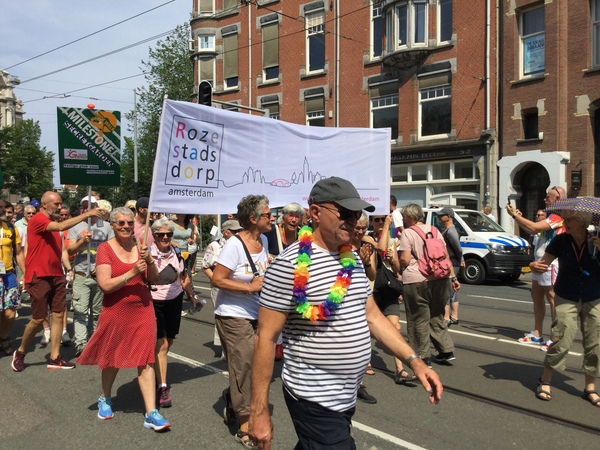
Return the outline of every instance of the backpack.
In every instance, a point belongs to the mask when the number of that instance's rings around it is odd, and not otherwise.
[[[439,232],[435,227],[431,227],[431,231],[424,233],[417,225],[409,227],[418,234],[424,242],[424,248],[423,256],[417,260],[419,269],[422,275],[428,278],[437,279],[445,278],[449,276],[452,265],[443,242],[438,238]]]

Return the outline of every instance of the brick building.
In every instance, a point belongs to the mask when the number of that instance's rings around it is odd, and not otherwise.
[[[499,2],[499,15],[504,18],[500,26],[499,45],[503,50],[503,57],[499,65],[499,104],[501,155],[499,162],[499,201],[511,197],[527,218],[532,218],[536,209],[542,206],[546,190],[553,186],[564,186],[570,196],[585,195],[600,196],[600,114],[596,113],[600,105],[600,0],[556,1],[511,0]],[[503,224],[509,224],[509,219],[504,211]]]
[[[330,0],[326,1],[272,0],[239,1],[235,0],[194,0],[190,53],[195,62],[195,81],[208,80],[213,84],[214,98],[222,108],[237,109],[236,104],[268,109],[271,117],[311,126],[346,127],[388,127],[392,129],[391,190],[403,205],[409,202],[456,204],[478,209],[485,203],[497,204],[495,189],[497,185],[496,92],[496,9],[493,1],[411,0]]]

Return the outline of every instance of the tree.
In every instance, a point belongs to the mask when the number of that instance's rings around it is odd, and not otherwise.
[[[138,196],[149,196],[156,153],[162,108],[165,94],[169,99],[189,101],[194,89],[193,64],[189,56],[188,42],[191,34],[189,23],[186,22],[175,29],[172,34],[157,43],[156,47],[149,50],[149,61],[142,61],[142,69],[146,74],[147,86],[138,89],[137,115],[138,125]],[[123,203],[128,199],[133,198],[133,143],[132,139],[126,139],[121,161],[121,189],[116,196]],[[127,114],[128,120],[133,123],[134,115],[133,111]]]
[[[54,159],[53,153],[40,146],[41,129],[38,123],[30,119],[21,121],[15,125],[0,129],[0,165],[2,169],[4,181],[4,187],[12,193],[39,199],[45,192],[53,189],[53,181]]]

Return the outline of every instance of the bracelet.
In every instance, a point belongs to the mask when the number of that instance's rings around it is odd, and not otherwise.
[[[411,364],[414,359],[421,359],[421,356],[417,354],[413,354],[407,358],[406,363],[407,366],[411,367]]]
[[[125,282],[126,285],[128,281],[125,275],[126,274],[121,275],[123,276],[123,279]]]

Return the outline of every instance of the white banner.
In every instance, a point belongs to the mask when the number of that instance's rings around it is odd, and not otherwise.
[[[375,205],[379,214],[389,214],[390,178],[390,129],[339,128],[302,126],[268,118],[218,109],[192,103],[167,100],[164,105],[150,197],[149,209],[154,212],[200,214],[235,213],[240,199],[248,194],[267,195],[271,207],[281,207],[293,201],[307,207],[307,199],[312,186],[320,179],[337,175],[352,182],[364,200]]]

